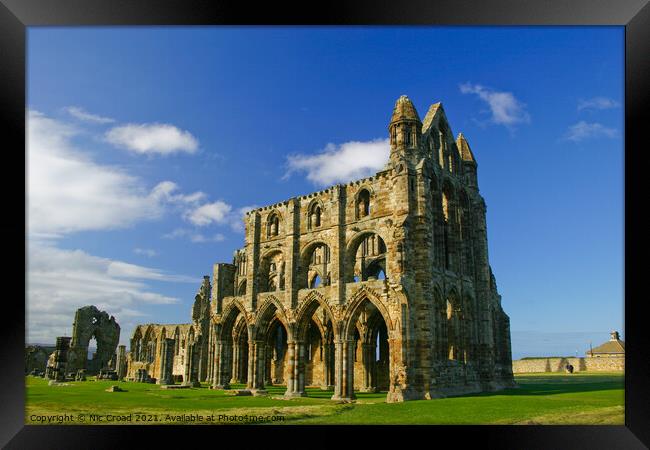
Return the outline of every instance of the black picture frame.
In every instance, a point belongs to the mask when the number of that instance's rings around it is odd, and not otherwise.
[[[9,156],[2,179],[9,214],[0,223],[5,241],[14,251],[5,256],[3,324],[0,328],[2,347],[0,395],[3,411],[0,415],[0,444],[9,448],[131,448],[134,438],[168,443],[181,442],[184,448],[204,442],[227,446],[225,439],[240,438],[250,448],[252,437],[271,444],[275,438],[281,444],[296,447],[311,444],[304,437],[316,438],[319,443],[337,445],[357,436],[372,440],[394,433],[402,438],[402,444],[425,445],[427,438],[432,443],[475,441],[486,448],[647,448],[650,444],[650,343],[645,329],[647,317],[644,313],[642,291],[643,249],[641,245],[643,208],[641,184],[646,166],[641,162],[649,146],[644,127],[648,122],[648,83],[650,71],[650,7],[647,0],[546,0],[542,1],[502,0],[476,1],[461,0],[392,2],[364,1],[289,4],[191,0],[0,0],[0,109],[2,128],[13,144],[4,148],[5,158]],[[616,25],[625,27],[625,268],[625,320],[626,354],[625,389],[625,426],[488,426],[372,427],[345,427],[254,427],[244,434],[242,427],[76,426],[24,426],[25,393],[24,376],[25,312],[16,280],[26,279],[26,241],[18,238],[25,235],[26,188],[25,155],[25,124],[26,26],[166,25],[227,25],[233,25],[407,25]],[[11,316],[6,311],[10,303],[18,306]],[[19,183],[25,187],[24,196],[19,195]],[[8,295],[7,289],[16,290],[15,295]],[[287,434],[298,436],[289,442]]]

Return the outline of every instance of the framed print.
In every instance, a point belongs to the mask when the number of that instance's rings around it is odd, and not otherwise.
[[[9,448],[129,446],[133,436],[191,444],[201,432],[208,439],[243,439],[241,431],[253,426],[261,442],[286,432],[308,437],[331,429],[353,435],[363,428],[375,439],[406,428],[409,433],[463,435],[498,448],[643,448],[648,445],[648,357],[640,288],[641,162],[647,106],[648,5],[645,1],[548,3],[497,1],[475,4],[413,2],[406,5],[327,4],[317,13],[277,6],[252,8],[230,2],[146,3],[1,1],[3,122],[14,140],[4,188],[13,194],[23,182],[25,196],[9,195],[6,234],[26,237],[7,261],[6,281],[20,279],[18,260],[24,262],[24,304],[5,314],[3,443]]]

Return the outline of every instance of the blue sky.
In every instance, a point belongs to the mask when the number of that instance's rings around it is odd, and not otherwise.
[[[612,329],[623,330],[623,93],[624,31],[622,27],[149,27],[28,29],[28,270],[27,341],[52,342],[56,336],[70,333],[75,308],[89,303],[106,308],[122,326],[121,342],[126,343],[135,323],[186,322],[202,275],[210,274],[214,262],[231,262],[233,251],[243,245],[240,216],[245,208],[269,204],[376,171],[385,158],[387,127],[395,100],[404,93],[411,98],[422,118],[431,104],[442,100],[454,134],[463,131],[477,159],[480,191],[487,203],[489,254],[505,310],[511,318],[513,357],[578,354],[607,340]],[[358,155],[352,165],[340,163],[346,155]]]

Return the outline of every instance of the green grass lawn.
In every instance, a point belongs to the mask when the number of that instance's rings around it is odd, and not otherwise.
[[[240,423],[251,422],[251,416],[264,416],[268,424],[619,424],[624,424],[624,379],[621,373],[559,374],[545,373],[516,375],[519,388],[495,392],[432,400],[413,401],[394,404],[385,403],[386,393],[357,393],[357,402],[345,404],[331,401],[332,392],[313,388],[307,388],[309,397],[286,400],[280,398],[286,389],[282,386],[267,387],[268,397],[239,397],[227,395],[225,391],[211,390],[206,387],[177,390],[162,390],[158,385],[109,381],[68,382],[61,386],[48,386],[47,380],[26,376],[26,424],[40,424],[49,417],[50,423],[83,424]],[[105,392],[106,387],[118,385],[127,392]],[[203,416],[201,420],[179,416],[191,414]],[[90,416],[99,416],[103,419],[99,423]],[[111,416],[128,416],[120,421]],[[233,388],[244,388],[241,384]]]

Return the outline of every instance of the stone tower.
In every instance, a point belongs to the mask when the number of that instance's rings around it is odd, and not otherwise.
[[[356,391],[386,391],[388,402],[432,398],[513,386],[509,325],[488,259],[485,202],[479,192],[476,159],[465,136],[453,136],[441,103],[432,104],[422,121],[410,99],[402,95],[396,102],[388,124],[390,156],[384,169],[372,176],[252,210],[245,217],[245,246],[234,253],[232,263],[215,263],[212,276],[210,318],[207,345],[207,369],[198,375],[218,389],[228,389],[231,382],[243,382],[252,390],[262,390],[271,383],[286,385],[286,397],[307,396],[306,385],[333,390],[333,400],[354,400]],[[134,333],[133,346],[148,348],[142,328]]]

